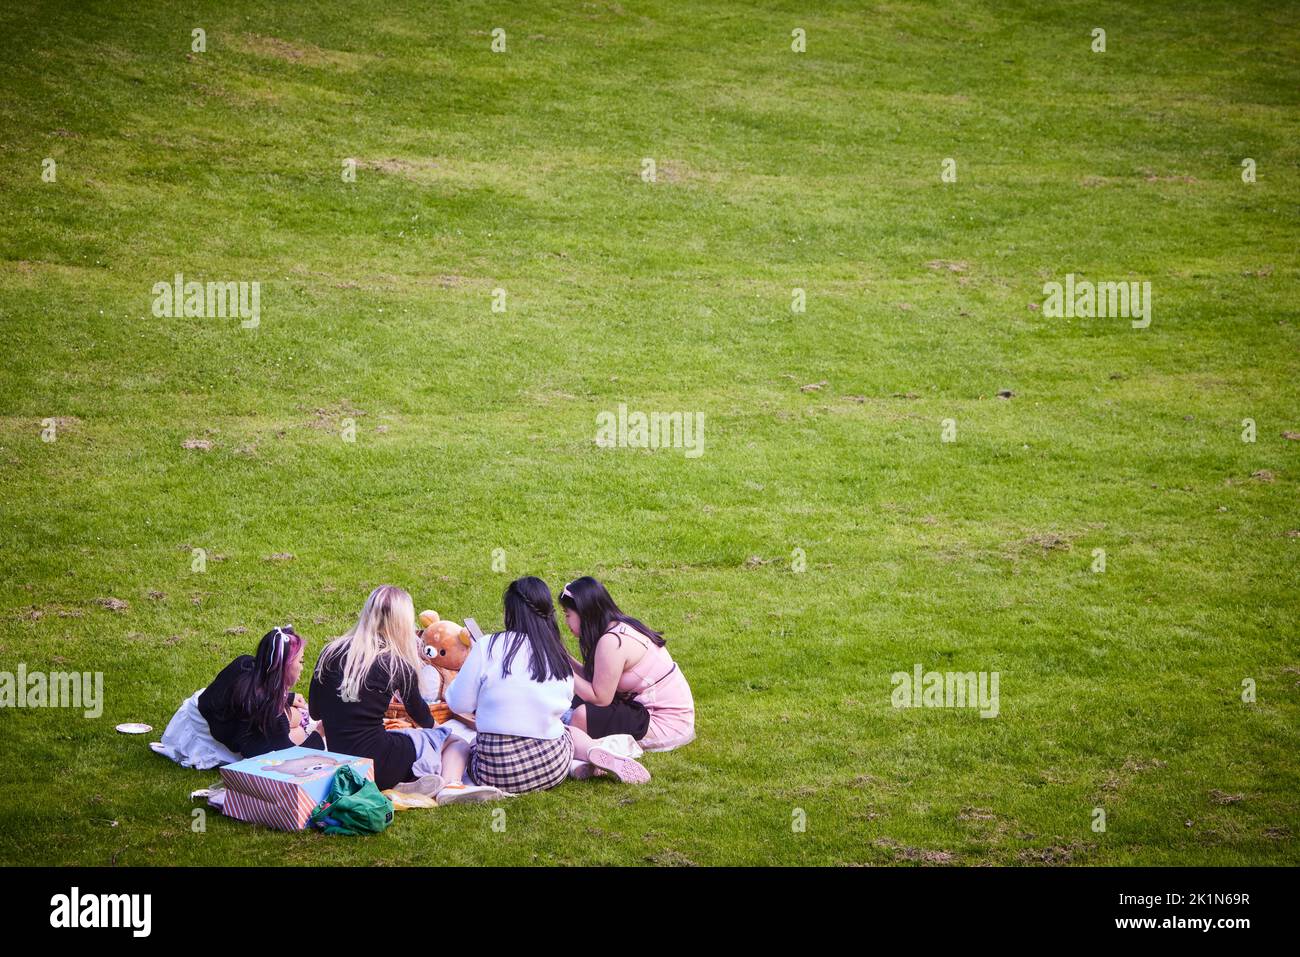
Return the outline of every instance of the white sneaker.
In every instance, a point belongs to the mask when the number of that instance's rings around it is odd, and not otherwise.
[[[434,797],[444,788],[444,779],[437,773],[423,776],[413,781],[399,783],[392,789],[401,793],[418,794]]]
[[[587,761],[575,760],[571,761],[569,775],[573,780],[585,780],[595,777],[604,776],[609,773],[602,768],[599,768]]]
[[[501,799],[507,797],[506,793],[495,787],[462,784],[445,785],[437,794],[435,799],[438,806],[466,803],[477,803]]]
[[[643,756],[644,750],[630,734],[613,734],[600,739],[596,739],[593,743],[614,754],[634,759],[638,759]]]

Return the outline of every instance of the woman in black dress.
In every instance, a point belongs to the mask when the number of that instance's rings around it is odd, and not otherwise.
[[[433,796],[439,804],[486,800],[503,796],[497,789],[463,784],[464,757],[469,747],[452,725],[437,726],[420,692],[418,678],[421,663],[413,603],[407,591],[386,584],[375,589],[368,598],[355,626],[323,649],[311,681],[309,696],[310,716],[321,720],[329,730],[331,751],[370,758],[375,762],[375,780],[381,791],[392,788]],[[417,728],[388,731],[384,726],[384,714],[396,692]]]
[[[208,768],[296,746],[322,749],[326,746],[322,727],[310,728],[306,715],[306,701],[292,691],[302,672],[306,641],[289,625],[273,629],[260,640],[255,655],[240,655],[231,662],[207,686],[185,701],[170,721],[160,744],[153,749],[187,767]]]

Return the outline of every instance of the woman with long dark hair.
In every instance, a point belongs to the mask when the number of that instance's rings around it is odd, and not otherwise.
[[[297,745],[318,749],[326,748],[322,727],[311,724],[303,698],[292,691],[301,676],[306,643],[290,624],[268,632],[258,644],[255,655],[240,655],[224,668],[209,685],[184,702],[164,732],[162,744],[154,749],[187,767],[209,768]]]
[[[468,754],[469,774],[478,784],[493,786],[514,794],[553,788],[566,779],[572,759],[596,761],[589,753],[587,736],[571,735],[560,718],[569,709],[575,687],[571,660],[558,631],[551,592],[543,580],[525,576],[510,583],[504,594],[504,630],[477,641],[447,694],[447,704],[453,713],[474,716],[478,736]],[[650,777],[638,763],[632,768],[619,763],[628,760],[611,755],[608,761],[623,780],[642,781]]]
[[[575,669],[573,710],[568,719],[569,726],[595,739],[627,733],[646,751],[667,751],[691,742],[695,738],[693,696],[684,676],[667,650],[663,635],[620,610],[601,581],[586,575],[566,585],[559,598],[570,631],[578,637],[582,660],[572,659]],[[575,769],[575,776],[586,776],[581,769]]]

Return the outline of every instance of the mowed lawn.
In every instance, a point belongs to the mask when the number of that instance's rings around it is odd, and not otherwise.
[[[0,670],[103,672],[104,710],[0,709],[0,862],[7,864],[1300,864],[1300,512],[1299,25],[1277,4],[585,2],[281,5],[37,2],[0,9]],[[273,625],[292,622],[309,638],[309,664],[380,582],[407,587],[418,607],[500,628],[502,589],[521,574],[601,577],[626,610],[664,631],[697,696],[698,741],[647,760],[652,783],[574,782],[508,803],[502,831],[486,806],[403,812],[386,834],[365,840],[281,834],[211,815],[194,831],[189,792],[218,780],[149,753],[176,706]],[[892,673],[925,670],[999,673],[1000,713],[891,706]],[[1153,319],[1046,317],[1043,284],[1070,274],[1093,281],[1150,281]],[[596,446],[597,415],[627,410],[704,414],[704,451]],[[155,316],[152,288],[185,280],[261,283],[260,319]],[[124,720],[154,725],[144,738],[114,732]]]

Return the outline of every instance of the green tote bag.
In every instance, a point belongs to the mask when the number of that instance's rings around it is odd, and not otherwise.
[[[364,776],[352,765],[344,765],[336,772],[329,794],[313,811],[311,823],[328,834],[359,835],[379,833],[386,829],[393,820],[394,810],[392,803],[378,788],[375,782]]]

